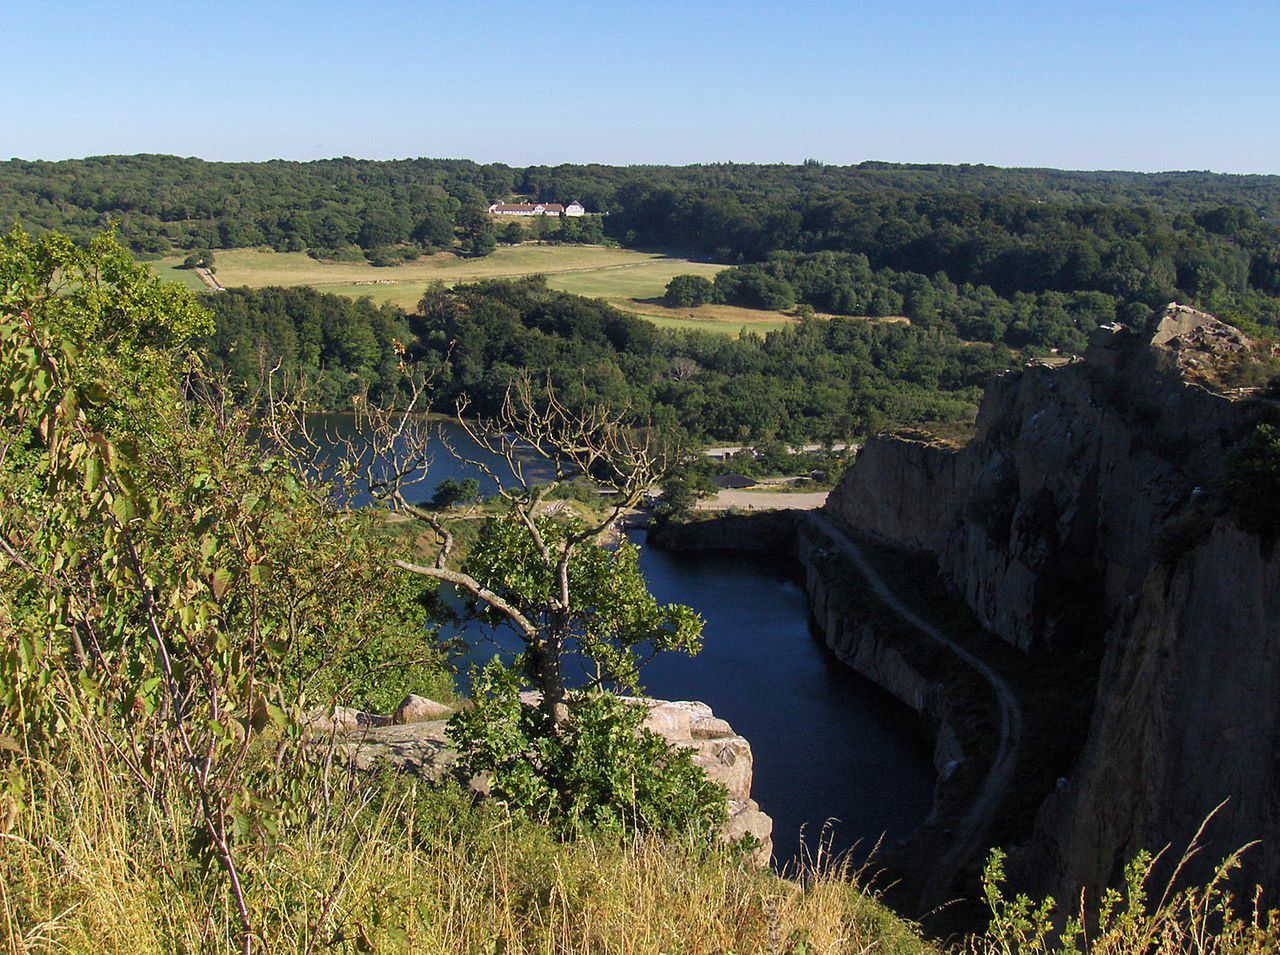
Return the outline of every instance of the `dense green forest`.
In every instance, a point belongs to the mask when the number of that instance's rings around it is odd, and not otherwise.
[[[835,440],[891,424],[955,420],[969,415],[984,381],[1013,364],[1011,352],[1000,346],[971,346],[937,331],[907,325],[850,319],[808,320],[761,337],[664,330],[602,302],[549,290],[539,277],[515,281],[496,281],[429,291],[414,314],[305,289],[236,290],[207,298],[218,330],[204,344],[210,363],[240,387],[253,387],[265,362],[318,384],[314,398],[325,408],[343,407],[351,394],[366,387],[377,401],[394,402],[400,378],[396,341],[427,367],[436,368],[435,407],[448,412],[465,395],[478,413],[492,412],[519,368],[550,376],[569,401],[603,400],[700,438],[732,440]]]
[[[85,237],[118,220],[121,238],[140,254],[260,245],[329,255],[364,254],[377,264],[390,264],[423,250],[450,248],[478,255],[518,236],[495,232],[482,210],[487,202],[519,194],[553,202],[574,198],[607,215],[543,230],[542,238],[677,249],[734,264],[761,266],[724,278],[721,300],[758,307],[788,307],[797,302],[836,314],[906,314],[919,323],[980,341],[1076,350],[1093,324],[1114,319],[1136,323],[1174,298],[1198,304],[1256,331],[1280,320],[1280,177],[1179,173],[1150,174],[884,164],[773,166],[724,164],[686,167],[571,166],[518,168],[453,160],[214,163],[161,155],[0,164],[0,220]]]

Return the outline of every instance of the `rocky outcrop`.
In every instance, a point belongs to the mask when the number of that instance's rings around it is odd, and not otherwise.
[[[421,697],[410,697],[397,709],[395,718],[366,714],[342,706],[328,713],[313,713],[307,720],[311,745],[316,752],[361,772],[376,772],[390,768],[437,782],[454,773],[457,755],[449,743],[446,730],[449,707]],[[761,865],[767,865],[772,855],[772,820],[751,797],[753,759],[750,744],[725,721],[716,717],[709,706],[700,702],[629,698],[630,702],[650,708],[643,725],[675,747],[691,751],[691,761],[711,780],[726,788],[729,816],[722,829],[722,838],[732,843],[750,835],[758,846],[753,857]],[[468,780],[473,789],[484,790],[483,780]],[[536,696],[526,694],[526,704],[537,705]]]
[[[1273,887],[1280,878],[1280,674],[1280,554],[1266,555],[1256,539],[1224,519],[1217,521],[1205,540],[1176,561],[1155,561],[1129,610],[1117,620],[1101,672],[1093,724],[1075,775],[1044,805],[1029,856],[1052,860],[1050,884],[1096,886],[1118,878],[1121,862],[1143,848],[1157,850],[1171,842],[1174,862],[1210,811],[1227,801],[1205,831],[1211,850],[1191,865],[1191,876],[1200,878],[1228,852],[1259,839],[1245,857],[1247,876]]]
[[[1238,530],[1214,499],[1232,450],[1258,421],[1278,417],[1275,402],[1222,388],[1223,375],[1253,354],[1247,337],[1203,313],[1171,305],[1153,335],[1141,336],[1116,328],[1099,329],[1082,361],[1032,364],[993,381],[982,398],[975,438],[962,449],[885,434],[868,443],[828,501],[826,512],[854,529],[929,554],[985,626],[1032,657],[1078,653],[1100,661],[1088,738],[1073,771],[1042,806],[1024,858],[1039,888],[1065,897],[1112,882],[1134,850],[1185,844],[1209,810],[1229,798],[1208,834],[1214,840],[1206,862],[1254,838],[1263,843],[1246,858],[1247,878],[1280,882],[1280,701],[1274,692],[1280,672],[1280,586],[1276,561],[1257,538]]]

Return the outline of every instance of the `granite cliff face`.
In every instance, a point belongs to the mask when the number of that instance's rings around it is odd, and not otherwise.
[[[1222,387],[1222,375],[1248,354],[1249,343],[1238,331],[1202,313],[1171,305],[1153,337],[1100,329],[1082,361],[1033,363],[990,384],[982,402],[975,437],[961,449],[916,437],[881,436],[869,441],[827,504],[827,513],[850,527],[896,544],[929,552],[986,627],[1030,655],[1080,651],[1100,659],[1093,716],[1077,767],[1042,807],[1023,859],[1038,888],[1065,893],[1113,882],[1126,858],[1139,848],[1183,847],[1210,809],[1230,798],[1207,834],[1214,841],[1206,863],[1252,839],[1263,841],[1248,857],[1248,878],[1280,883],[1280,562],[1259,539],[1240,530],[1214,499],[1231,452],[1259,421],[1277,418],[1276,402]]]

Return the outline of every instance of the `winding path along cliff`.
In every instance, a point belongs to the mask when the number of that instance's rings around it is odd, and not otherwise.
[[[979,848],[1012,780],[1023,735],[1023,716],[1021,704],[1007,682],[993,668],[912,611],[895,595],[853,539],[842,529],[818,513],[803,517],[822,531],[849,556],[859,572],[881,601],[913,628],[970,667],[989,685],[999,704],[999,733],[997,743],[980,790],[956,827],[953,842],[933,868],[922,888],[920,907],[923,911],[946,901],[945,893],[956,881],[961,868],[968,863]],[[838,653],[847,658],[849,647],[839,646]]]
[[[801,564],[816,622],[836,656],[916,709],[935,738],[938,776],[933,815],[912,838],[887,854],[892,876],[917,895],[893,900],[921,914],[952,897],[975,897],[977,869],[992,844],[1012,850],[1010,871],[1019,889],[1070,899],[1118,883],[1125,862],[1141,849],[1174,847],[1170,867],[1213,809],[1224,803],[1205,831],[1206,848],[1182,874],[1202,881],[1222,857],[1252,840],[1240,881],[1280,884],[1280,562],[1273,543],[1242,527],[1240,492],[1229,493],[1228,464],[1264,423],[1280,421],[1280,405],[1261,391],[1223,388],[1222,380],[1269,356],[1233,328],[1192,309],[1171,305],[1152,336],[1100,328],[1082,360],[1032,363],[989,384],[971,442],[956,448],[922,435],[880,435],[867,443],[821,512],[731,515],[660,529],[657,541],[679,548],[742,548],[794,554]],[[1246,500],[1242,506],[1276,510],[1275,500]]]

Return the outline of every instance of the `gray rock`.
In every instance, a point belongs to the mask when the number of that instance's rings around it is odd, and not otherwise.
[[[1167,308],[1152,336],[1104,329],[1094,335],[1082,363],[1019,368],[988,384],[971,441],[962,448],[884,434],[868,442],[827,501],[827,513],[863,533],[929,553],[986,627],[1031,655],[1045,648],[1084,649],[1102,657],[1088,737],[1076,765],[1042,805],[1024,857],[1031,894],[1074,898],[1082,887],[1093,897],[1139,848],[1158,850],[1171,843],[1173,863],[1211,809],[1231,797],[1204,833],[1209,845],[1182,874],[1198,881],[1227,853],[1256,838],[1261,844],[1244,854],[1240,887],[1280,882],[1280,574],[1280,556],[1206,507],[1196,488],[1221,488],[1233,447],[1276,407],[1270,399],[1223,390],[1223,373],[1255,346],[1241,332],[1205,314],[1177,305]],[[841,621],[824,619],[824,601],[818,592],[814,611],[835,651],[905,699],[923,698],[904,670]],[[948,762],[957,756],[948,745],[938,752]]]
[[[418,695],[410,694],[401,703],[392,716],[392,723],[398,725],[439,720],[447,720],[455,710],[449,706]]]

